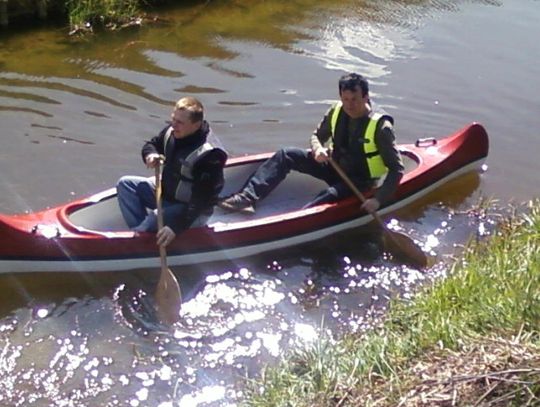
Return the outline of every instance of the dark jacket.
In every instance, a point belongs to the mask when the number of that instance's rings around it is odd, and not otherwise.
[[[224,184],[224,177],[223,170],[227,157],[224,149],[217,147],[207,152],[197,160],[193,169],[193,181],[191,198],[188,203],[186,212],[180,219],[176,219],[174,224],[166,224],[176,233],[187,228],[201,215],[211,215]],[[186,157],[201,146],[207,141],[212,142],[215,138],[207,122],[205,120],[200,129],[191,135],[181,139],[177,139],[171,136],[168,140],[167,155],[164,147],[165,135],[170,126],[166,126],[158,135],[145,143],[142,149],[143,162],[148,154],[154,153],[166,155],[166,161],[163,169],[162,180],[163,196],[165,201],[176,202],[175,194],[180,178],[182,163]]]

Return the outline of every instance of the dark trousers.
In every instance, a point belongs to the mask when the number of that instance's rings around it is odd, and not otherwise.
[[[304,206],[305,208],[324,203],[329,203],[337,201],[349,196],[353,193],[347,185],[341,179],[329,163],[319,163],[315,161],[311,152],[300,148],[292,147],[288,147],[279,150],[256,170],[248,180],[241,192],[244,195],[255,202],[265,198],[287,175],[292,170],[311,175],[326,182],[330,186],[322,191],[311,201]],[[354,184],[361,190],[367,190],[373,186],[372,180],[367,180],[359,177],[349,176]]]

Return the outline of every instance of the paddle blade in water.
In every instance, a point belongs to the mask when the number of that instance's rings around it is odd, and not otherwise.
[[[160,278],[157,285],[155,299],[156,297],[156,310],[159,320],[164,323],[170,325],[176,323],[180,318],[180,310],[182,301],[180,288],[177,280],[171,270],[167,268],[166,270],[162,270]]]
[[[381,227],[384,229],[384,237],[386,250],[391,253],[396,257],[409,264],[422,268],[428,264],[428,259],[424,252],[405,234],[389,230],[380,218],[378,214],[375,211],[370,213]],[[330,157],[329,161],[338,174],[349,187],[362,203],[366,203],[366,199],[360,191],[336,162]]]
[[[428,263],[428,259],[426,255],[416,243],[408,236],[402,233],[390,230],[386,228],[384,230],[384,241],[386,250],[401,260],[411,265],[422,268],[426,267]]]

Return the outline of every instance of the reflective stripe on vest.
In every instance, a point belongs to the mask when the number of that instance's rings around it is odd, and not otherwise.
[[[378,122],[383,116],[381,113],[374,113],[370,115],[368,125],[363,136],[364,155],[371,178],[379,178],[387,173],[388,171],[377,148],[375,141],[375,134]],[[331,118],[332,144],[335,135],[338,119],[342,106],[342,102],[339,102],[334,105],[334,109]]]
[[[180,180],[175,192],[175,199],[181,202],[189,202],[192,194],[193,176],[193,169],[199,158],[207,152],[216,148],[210,143],[205,141],[205,143],[192,152],[183,160],[180,172]],[[172,127],[166,131],[164,142],[164,150],[166,156],[168,142],[173,131]]]

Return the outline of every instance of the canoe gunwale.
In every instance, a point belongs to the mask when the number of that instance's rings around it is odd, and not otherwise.
[[[137,233],[127,230],[110,231],[90,229],[76,224],[71,217],[77,212],[114,198],[116,194],[116,188],[110,188],[86,198],[34,214],[14,215],[0,215],[0,273],[32,271],[112,271],[154,267],[160,263],[155,243],[155,235],[151,233]],[[230,222],[211,221],[208,225],[186,230],[168,249],[170,266],[177,266],[245,257],[321,239],[341,231],[365,225],[372,221],[372,217],[360,209],[356,197],[351,197],[337,203],[327,204],[254,218],[238,218]],[[479,168],[487,157],[489,146],[486,130],[479,124],[473,123],[451,135],[433,142],[417,145],[413,144],[399,145],[399,150],[416,164],[414,168],[408,169],[401,182],[394,199],[377,212],[383,216],[403,207],[424,196],[451,180]],[[270,157],[272,152],[229,159],[227,166],[231,168],[254,165]],[[59,227],[59,235],[46,238],[31,232],[31,225],[42,224]]]

